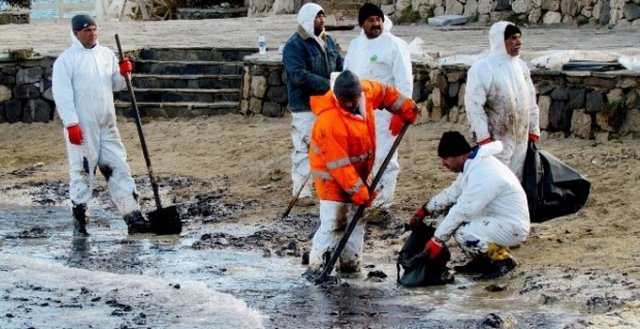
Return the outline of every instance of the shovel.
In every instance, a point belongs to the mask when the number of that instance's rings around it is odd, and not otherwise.
[[[367,204],[365,203],[360,205],[346,229],[344,234],[336,247],[329,260],[325,265],[321,273],[315,280],[315,284],[320,284],[326,281],[333,269],[337,260],[339,257],[355,227],[360,218],[363,214]],[[405,133],[409,126],[409,124],[405,123],[393,144],[375,176],[372,183],[369,187],[369,193],[372,193],[375,189],[398,146]]]
[[[182,224],[175,205],[167,207],[162,207],[158,189],[158,185],[154,175],[145,139],[143,133],[140,116],[131,80],[130,74],[126,74],[125,78],[135,115],[135,120],[140,141],[147,168],[150,181],[154,195],[156,210],[147,214],[151,225],[151,231],[156,234],[160,235],[181,234]],[[122,60],[124,56],[118,34],[115,37],[120,58]]]

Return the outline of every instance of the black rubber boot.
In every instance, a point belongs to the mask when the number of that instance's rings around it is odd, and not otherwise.
[[[517,265],[516,261],[513,258],[509,257],[505,259],[498,261],[490,261],[489,265],[488,265],[479,278],[482,280],[495,279],[503,276],[515,268]]]
[[[123,217],[128,227],[128,234],[148,233],[152,233],[151,225],[144,217],[140,211],[135,211],[135,212],[128,214]]]
[[[456,266],[454,268],[454,272],[462,274],[478,274],[482,273],[487,270],[490,266],[491,261],[487,257],[483,255],[478,255],[464,265]]]
[[[86,204],[73,204],[72,210],[72,214],[74,219],[73,226],[73,235],[77,237],[83,237],[90,236],[86,229],[87,222],[88,222],[86,214],[87,209]]]

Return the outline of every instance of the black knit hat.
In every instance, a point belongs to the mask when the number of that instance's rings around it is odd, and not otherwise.
[[[520,30],[516,25],[512,24],[508,24],[505,29],[504,34],[504,38],[505,40],[515,34],[522,34]]]
[[[359,79],[355,74],[348,70],[346,70],[341,73],[337,77],[334,84],[333,91],[334,95],[338,98],[346,98],[360,95],[362,91]]]
[[[375,16],[381,17],[382,21],[384,21],[384,14],[382,10],[377,6],[371,3],[365,3],[360,7],[358,15],[358,20],[359,26],[362,26],[365,21],[368,17]]]
[[[451,157],[462,155],[470,152],[471,148],[469,144],[463,135],[456,131],[446,131],[442,136],[438,146],[438,155],[440,158]]]
[[[79,31],[89,26],[97,26],[96,22],[95,21],[91,16],[84,14],[81,14],[74,16],[71,21],[71,23],[73,31]]]

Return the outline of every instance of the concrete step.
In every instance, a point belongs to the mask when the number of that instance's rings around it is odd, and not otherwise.
[[[232,75],[205,75],[201,74],[187,75],[173,74],[169,75],[149,74],[142,74],[134,73],[132,81],[134,88],[178,88],[201,89],[216,89],[237,88],[241,88],[242,77],[236,74]]]
[[[138,109],[142,117],[148,116],[153,117],[162,117],[173,118],[178,117],[185,118],[220,115],[239,111],[239,102],[217,102],[213,103],[191,102],[177,102],[173,103],[153,102],[137,102]],[[132,117],[135,115],[131,102],[115,101],[116,114],[128,117]]]
[[[181,48],[177,49],[171,48],[146,48],[141,50],[137,57],[147,60],[176,61],[242,61],[243,57],[258,52],[257,47],[240,47],[238,48]]]
[[[141,88],[134,89],[136,101],[141,102],[201,102],[205,103],[233,101],[238,102],[240,98],[241,89],[237,88],[213,89],[191,89],[169,88],[155,88],[153,89]],[[116,98],[122,101],[129,102],[131,99],[128,90],[123,90],[116,93]]]
[[[178,74],[183,75],[195,75],[199,74],[204,75],[241,75],[243,68],[243,62],[239,61],[169,61],[151,60],[139,59],[134,61],[135,72],[149,74],[163,74],[174,75]]]

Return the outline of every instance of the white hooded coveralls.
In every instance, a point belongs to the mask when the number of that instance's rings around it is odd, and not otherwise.
[[[525,240],[528,235],[530,227],[530,221],[526,195],[517,178],[510,169],[492,155],[502,152],[502,142],[496,141],[480,147],[474,157],[467,159],[464,164],[463,170],[451,185],[430,199],[425,209],[430,212],[441,212],[450,207],[449,211],[437,228],[433,236],[442,241],[447,241],[453,235],[457,243],[465,252],[471,256],[486,252],[491,243],[495,243],[501,246],[510,247],[518,244]]]
[[[539,117],[539,110],[536,100],[536,93],[526,63],[517,56],[512,56],[507,53],[505,45],[504,32],[507,26],[512,23],[501,21],[492,25],[489,35],[490,39],[491,51],[487,57],[481,59],[472,65],[468,72],[465,99],[466,112],[471,131],[478,142],[490,137],[503,143],[504,149],[495,156],[508,166],[517,176],[521,180],[529,133],[540,136]]]
[[[137,200],[137,190],[126,161],[126,152],[117,129],[113,95],[114,90],[126,88],[126,82],[119,72],[118,61],[113,51],[98,44],[87,50],[72,33],[72,45],[57,58],[53,66],[52,83],[53,95],[58,113],[65,127],[64,132],[68,155],[70,178],[70,198],[73,204],[85,204],[90,200],[92,193],[91,185],[96,166],[98,166],[107,179],[107,186],[111,196],[122,216],[140,210]],[[83,141],[81,145],[70,144],[66,127],[79,123],[83,136]],[[88,163],[88,173],[83,165],[84,158]]]
[[[362,80],[376,80],[394,86],[404,95],[411,98],[413,94],[413,84],[412,65],[408,46],[405,41],[391,34],[392,23],[390,18],[385,16],[383,31],[377,38],[368,39],[363,30],[350,44],[345,58],[344,69],[352,71]],[[376,175],[395,140],[389,129],[392,113],[388,111],[375,111],[376,129],[376,138],[377,142],[375,160],[372,174]],[[373,203],[374,207],[388,208],[393,201],[397,179],[400,169],[398,161],[398,152],[396,151],[393,156],[380,180],[376,189],[377,196]]]

